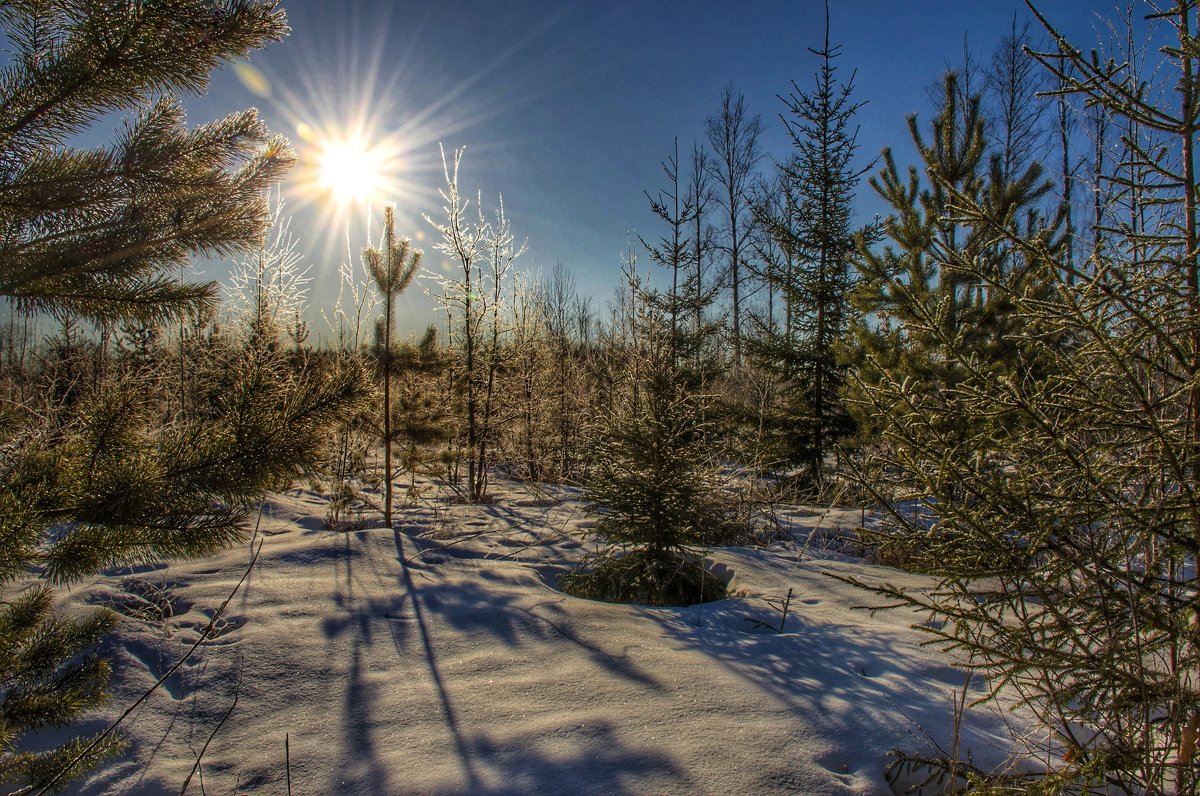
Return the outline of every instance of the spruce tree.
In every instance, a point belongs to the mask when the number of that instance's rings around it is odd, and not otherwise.
[[[710,423],[706,420],[707,397],[696,392],[677,363],[669,309],[671,303],[643,285],[630,264],[626,274],[631,331],[619,370],[620,382],[612,386],[611,404],[592,428],[591,466],[585,482],[585,493],[597,518],[594,533],[611,545],[596,558],[583,563],[580,571],[563,577],[563,589],[578,596],[614,601],[653,604],[690,604],[724,597],[724,585],[702,567],[697,555],[699,548],[720,540],[727,531],[727,512],[721,507]]]
[[[778,379],[778,399],[772,413],[772,431],[784,440],[782,455],[789,464],[804,464],[811,487],[823,483],[825,458],[835,443],[854,429],[841,395],[846,373],[837,350],[849,327],[850,260],[856,244],[851,226],[854,191],[862,172],[852,163],[856,152],[854,117],[861,104],[853,101],[853,74],[847,82],[839,81],[834,63],[840,48],[829,44],[828,6],[823,48],[811,51],[821,60],[811,91],[805,91],[793,82],[791,93],[783,99],[788,113],[783,118],[793,146],[793,154],[779,165],[781,198],[771,206],[759,206],[758,219],[776,241],[783,254],[782,267],[770,271],[785,303],[784,324],[778,328],[771,318],[755,342],[757,358]]]
[[[189,130],[175,91],[202,92],[214,66],[286,35],[285,15],[270,2],[187,0],[158,3],[9,2],[0,7],[0,21],[13,55],[0,72],[0,292],[16,312],[121,325],[170,323],[211,312],[217,286],[180,282],[175,276],[192,255],[220,256],[256,250],[268,220],[264,191],[293,161],[285,141],[271,137],[253,109]],[[49,419],[14,401],[0,410],[0,708],[0,781],[27,790],[61,785],[120,749],[119,740],[78,738],[38,752],[21,745],[27,733],[68,724],[104,699],[109,665],[95,654],[94,644],[113,624],[110,614],[60,618],[52,609],[53,584],[71,583],[108,566],[203,555],[246,538],[244,517],[253,504],[312,465],[327,422],[362,394],[357,377],[348,373],[321,380],[287,377],[274,361],[250,355],[229,375],[229,387],[205,416],[181,417],[162,428],[156,401],[135,383],[111,382]],[[79,149],[69,143],[108,113],[134,112],[111,147]]]
[[[690,303],[691,319],[690,330],[697,340],[707,340],[713,346],[720,344],[715,333],[720,328],[710,317],[709,311],[717,296],[719,285],[715,280],[706,277],[715,247],[713,229],[706,221],[711,215],[708,210],[714,199],[710,169],[710,154],[699,142],[693,142],[685,184],[685,201],[692,207],[691,232],[687,248],[688,274],[686,280],[692,299]],[[693,352],[692,370],[698,374],[704,372],[706,363],[716,363],[716,352],[708,349],[703,345],[695,345]]]
[[[658,310],[667,324],[669,365],[676,377],[693,389],[698,389],[713,380],[720,371],[714,349],[719,325],[702,320],[717,295],[713,289],[704,290],[701,269],[695,266],[696,258],[704,258],[704,230],[693,228],[699,215],[694,194],[703,190],[703,174],[693,170],[690,186],[682,186],[677,139],[673,155],[661,164],[669,186],[659,191],[658,196],[647,195],[652,213],[667,227],[667,232],[654,243],[641,240],[651,260],[669,273],[670,291],[643,291],[641,296]],[[700,243],[689,237],[688,227],[692,227],[692,235],[700,235]]]
[[[690,307],[685,307],[683,295],[687,277],[686,266],[688,243],[685,230],[695,213],[690,198],[685,196],[681,187],[678,139],[674,141],[674,154],[661,164],[669,186],[659,191],[657,197],[646,193],[651,210],[668,228],[669,232],[654,244],[641,240],[652,261],[670,272],[671,290],[666,296],[665,312],[669,322],[669,351],[673,367],[677,367],[684,353],[680,351],[683,319],[689,314]]]

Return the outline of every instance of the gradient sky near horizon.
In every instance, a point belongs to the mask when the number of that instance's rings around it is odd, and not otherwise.
[[[250,69],[230,65],[216,73],[208,95],[186,99],[190,123],[198,124],[242,107],[258,106],[272,128],[290,138],[301,160],[282,188],[293,229],[312,281],[309,297],[315,338],[328,335],[315,308],[333,303],[339,265],[367,243],[367,215],[378,233],[381,203],[339,208],[311,184],[323,141],[355,130],[390,149],[385,199],[396,204],[398,232],[416,238],[434,269],[445,259],[431,252],[432,231],[421,214],[439,215],[443,177],[439,150],[466,147],[459,183],[470,196],[479,190],[489,214],[500,193],[518,239],[529,238],[523,269],[547,273],[560,262],[601,308],[610,296],[628,240],[659,234],[643,192],[663,187],[662,165],[678,136],[682,152],[704,136],[705,119],[716,110],[723,85],[732,84],[767,124],[763,144],[769,157],[788,153],[778,95],[811,86],[825,25],[822,0],[679,0],[503,0],[411,0],[407,2],[284,0],[292,35],[249,58]],[[927,92],[945,70],[961,63],[965,45],[985,60],[1017,16],[1019,24],[1032,19],[1021,0],[834,0],[831,4],[831,43],[841,43],[840,76],[855,74],[861,164],[869,163],[885,145],[892,145],[902,166],[914,160],[905,119],[909,113],[931,116]],[[1084,51],[1109,37],[1103,20],[1118,17],[1121,0],[1046,0],[1037,7]],[[430,300],[412,287],[398,308],[403,327],[416,331],[434,320]],[[858,192],[862,220],[882,210],[865,181]],[[220,265],[204,265],[203,278],[222,278]]]

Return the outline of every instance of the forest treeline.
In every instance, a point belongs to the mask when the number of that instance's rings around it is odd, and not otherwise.
[[[203,555],[247,538],[251,514],[268,493],[299,482],[326,495],[329,529],[395,519],[433,477],[465,501],[487,501],[496,476],[582,486],[605,547],[561,583],[580,597],[674,605],[723,597],[725,586],[702,567],[705,548],[763,541],[770,506],[783,502],[833,502],[868,507],[886,517],[851,540],[881,562],[931,573],[939,585],[921,593],[859,583],[893,606],[916,606],[937,619],[920,626],[959,663],[1031,708],[1048,729],[1022,765],[989,773],[960,758],[896,757],[974,792],[1077,792],[1111,786],[1134,792],[1193,792],[1197,782],[1200,657],[1200,272],[1194,144],[1200,104],[1195,0],[1129,9],[1097,51],[1077,50],[1032,6],[988,55],[965,52],[961,66],[931,83],[929,109],[908,119],[915,162],[859,151],[853,65],[842,64],[828,33],[811,50],[813,77],[791,83],[775,109],[792,147],[769,155],[760,146],[765,123],[733,86],[724,89],[699,141],[664,148],[661,183],[645,191],[656,231],[629,243],[620,286],[607,304],[579,293],[569,266],[535,279],[520,269],[525,249],[499,202],[485,208],[460,180],[463,152],[444,153],[443,206],[425,217],[451,270],[432,275],[388,209],[380,241],[343,266],[339,302],[324,312],[331,343],[314,347],[304,309],[306,276],[282,204],[267,195],[294,158],[250,110],[189,129],[173,92],[203,90],[212,67],[284,36],[285,16],[269,2],[98,5],[8,3],[0,15],[14,57],[0,76],[0,290],[10,309],[0,340],[0,779],[25,793],[53,789],[122,750],[119,732],[77,738],[48,751],[25,744],[31,733],[72,722],[103,700],[109,665],[94,650],[116,621],[108,613],[64,617],[53,610],[55,589],[114,566]],[[418,339],[401,339],[395,299],[423,279],[443,318]],[[225,303],[216,285],[187,281],[186,264],[196,254],[236,261]],[[113,110],[134,115],[108,148],[75,149],[73,137]],[[857,220],[868,191],[887,213],[864,225]]]

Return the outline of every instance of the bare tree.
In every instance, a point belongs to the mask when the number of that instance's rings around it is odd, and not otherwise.
[[[546,360],[549,353],[549,337],[542,285],[533,282],[527,275],[519,274],[514,276],[511,303],[511,389],[506,391],[515,403],[514,413],[520,422],[518,458],[524,462],[524,475],[534,482],[544,478],[546,457],[544,453],[547,444],[553,444],[552,436],[544,431],[543,421],[548,413],[546,407],[552,400],[550,384],[554,379],[553,370]]]
[[[480,285],[479,306],[488,323],[485,341],[484,381],[482,387],[482,403],[475,444],[468,467],[474,472],[474,479],[470,485],[470,495],[473,500],[482,500],[486,494],[490,448],[496,407],[496,388],[498,371],[505,353],[503,340],[512,331],[503,309],[505,290],[514,273],[514,263],[528,249],[525,241],[518,247],[501,198],[495,213],[495,222],[488,227],[487,239],[485,284]]]
[[[741,324],[741,280],[749,235],[752,224],[749,193],[755,168],[762,157],[759,139],[765,127],[759,114],[749,115],[743,95],[728,84],[722,91],[719,111],[707,120],[707,137],[715,156],[709,172],[720,188],[719,201],[726,212],[723,247],[728,255],[728,276],[731,292],[731,317],[734,366],[740,368],[742,355]]]
[[[1071,144],[1076,127],[1074,111],[1067,97],[1067,89],[1069,85],[1070,66],[1063,64],[1067,70],[1062,78],[1057,79],[1056,92],[1056,131],[1058,135],[1059,153],[1061,157],[1060,184],[1060,206],[1064,216],[1064,258],[1067,264],[1067,282],[1073,285],[1075,276],[1075,226],[1073,208],[1076,165],[1073,165]]]
[[[493,223],[487,222],[483,215],[478,194],[473,218],[468,216],[470,200],[463,200],[458,177],[464,149],[454,151],[452,163],[443,158],[446,187],[442,189],[444,221],[434,221],[428,214],[423,217],[442,236],[435,249],[453,258],[459,265],[461,276],[456,280],[434,274],[441,287],[441,296],[452,333],[455,319],[461,324],[459,334],[449,336],[461,346],[463,362],[456,384],[465,392],[466,438],[469,500],[482,500],[486,492],[490,425],[493,417],[495,384],[502,351],[501,338],[507,333],[502,308],[503,294],[515,260],[525,252],[526,245],[517,246],[501,200]]]
[[[1046,146],[1047,130],[1042,121],[1048,104],[1037,94],[1050,89],[1050,82],[1044,70],[1025,52],[1025,48],[1037,46],[1030,22],[1020,26],[1014,13],[1009,33],[1004,36],[992,54],[983,80],[988,123],[989,143],[993,152],[1000,156],[1004,180],[1012,180],[1041,155]]]
[[[701,143],[693,141],[689,160],[690,166],[686,181],[687,199],[695,211],[692,217],[692,234],[689,241],[690,245],[689,261],[692,268],[691,276],[699,288],[703,287],[706,262],[712,248],[712,236],[711,229],[704,226],[705,212],[714,198],[709,175],[710,160],[709,153]],[[693,320],[694,330],[700,326],[701,318],[696,315]]]
[[[594,321],[589,297],[579,296],[574,274],[559,262],[538,290],[539,306],[553,358],[551,394],[554,405],[555,449],[559,478],[570,478],[576,470],[583,413],[587,390],[583,372],[583,365],[589,349]]]
[[[470,199],[463,199],[459,184],[459,170],[464,149],[454,151],[452,164],[447,161],[443,150],[442,155],[446,187],[440,191],[444,202],[442,210],[446,221],[435,221],[427,214],[423,216],[442,238],[434,247],[457,262],[461,272],[460,280],[451,280],[435,274],[442,287],[442,300],[446,309],[449,326],[457,313],[462,324],[461,343],[464,358],[462,379],[466,396],[466,425],[468,460],[468,488],[473,490],[477,475],[474,453],[477,449],[479,432],[477,409],[476,357],[482,319],[478,306],[479,260],[485,255],[489,228],[480,210],[478,195],[473,219],[468,214]]]

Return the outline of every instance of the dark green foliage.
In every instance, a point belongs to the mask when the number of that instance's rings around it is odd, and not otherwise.
[[[676,388],[668,373],[653,373],[606,420],[592,455],[594,463],[587,485],[588,498],[599,506],[596,532],[617,545],[641,547],[661,553],[678,553],[697,543],[714,519],[712,502],[717,482],[705,471],[711,464],[701,417],[702,402]]]
[[[568,593],[581,598],[612,602],[662,606],[688,605],[725,599],[727,586],[720,579],[703,568],[699,560],[647,550],[636,550],[619,556],[601,556],[583,563],[581,571],[564,574],[559,581],[559,586]]]
[[[963,97],[955,73],[948,73],[942,94],[946,103],[932,122],[928,137],[921,133],[915,115],[909,118],[910,132],[923,162],[902,177],[889,148],[883,151],[884,167],[869,183],[893,209],[877,231],[885,245],[876,248],[874,235],[861,237],[856,265],[861,277],[850,298],[862,317],[854,326],[855,344],[846,348],[857,369],[857,380],[870,383],[883,369],[904,374],[926,390],[952,389],[964,375],[954,357],[969,353],[984,358],[991,367],[1014,366],[1019,356],[1021,317],[1013,311],[1011,295],[1033,291],[1049,296],[1049,284],[1014,244],[961,222],[954,203],[976,202],[1016,234],[1027,237],[1054,232],[1057,224],[1038,213],[1039,203],[1051,188],[1036,162],[1017,178],[1006,180],[1003,160],[998,154],[988,158],[979,96]],[[875,430],[887,418],[868,414],[856,419]],[[954,426],[956,414],[948,413],[942,420]]]
[[[53,773],[64,784],[121,749],[119,736],[104,741],[64,773],[62,768],[82,751],[89,739],[78,737],[44,753],[30,754],[19,745],[24,734],[44,728],[64,726],[104,701],[109,665],[95,656],[94,645],[114,623],[108,612],[67,619],[51,611],[52,590],[31,583],[30,574],[57,583],[74,582],[105,567],[208,554],[247,537],[246,514],[269,491],[283,487],[316,463],[325,428],[363,394],[362,377],[346,371],[317,381],[291,383],[265,363],[247,359],[236,372],[214,416],[179,423],[153,433],[156,400],[137,384],[90,398],[58,418],[59,424],[38,429],[20,418],[0,434],[0,584],[8,602],[0,610],[0,721],[0,781],[37,783]]]
[[[602,556],[612,560],[574,578],[576,593],[635,594],[653,604],[673,603],[676,599],[697,599],[702,593],[694,550],[728,533],[729,515],[723,505],[709,423],[705,418],[707,399],[693,392],[675,365],[670,320],[655,297],[641,288],[630,270],[627,274],[633,322],[622,379],[613,392],[610,405],[593,432],[592,463],[584,489],[597,521],[593,532],[613,546]],[[698,588],[688,591],[684,586],[692,579]],[[582,586],[594,576],[594,586]]]
[[[16,574],[36,563],[52,581],[69,582],[108,566],[209,554],[245,537],[241,522],[247,509],[271,490],[283,487],[315,465],[325,427],[362,394],[361,376],[348,371],[318,381],[289,384],[261,363],[246,362],[213,418],[182,423],[151,437],[146,434],[151,407],[145,396],[132,390],[100,395],[81,408],[69,431],[24,439],[22,456],[2,461],[5,479],[0,489],[0,503],[21,508],[0,520],[3,535],[15,542],[0,552],[0,571]]]
[[[168,272],[193,254],[226,255],[254,247],[267,213],[260,193],[294,160],[283,139],[271,138],[253,109],[189,130],[184,127],[184,112],[171,90],[200,91],[208,85],[207,73],[221,60],[235,57],[287,33],[283,15],[269,3],[162,2],[101,5],[78,0],[61,3],[12,2],[0,8],[0,21],[17,55],[0,73],[0,150],[4,151],[2,224],[7,245],[0,251],[0,293],[27,309],[111,319],[162,320],[211,300],[212,285],[179,284]],[[109,111],[141,109],[112,148],[80,150],[61,145]]]
[[[779,164],[779,197],[756,208],[757,219],[776,242],[782,261],[767,271],[773,288],[779,289],[784,303],[783,322],[768,316],[754,339],[752,351],[756,362],[770,372],[775,381],[774,400],[764,414],[780,463],[805,466],[808,485],[818,487],[824,482],[825,458],[835,444],[855,429],[841,396],[846,371],[836,352],[849,327],[850,256],[856,247],[851,225],[854,192],[862,172],[853,165],[856,152],[854,117],[861,104],[852,100],[853,76],[844,83],[837,78],[834,64],[839,48],[828,43],[828,19],[824,47],[813,51],[821,60],[812,90],[804,91],[793,81],[791,93],[783,99],[788,111],[784,121],[794,148],[790,156]]]
[[[654,197],[647,193],[651,211],[668,230],[655,242],[641,241],[652,261],[668,272],[671,285],[669,290],[645,292],[643,297],[663,319],[666,325],[669,366],[679,381],[693,390],[703,390],[718,377],[722,369],[715,352],[721,324],[705,320],[717,295],[716,286],[705,287],[701,282],[702,269],[695,266],[694,259],[703,257],[705,242],[697,242],[688,236],[688,228],[699,218],[696,196],[684,195],[685,187],[681,186],[678,144],[676,139],[674,155],[661,164],[668,185]],[[693,237],[704,233],[692,231]]]
[[[213,322],[215,285],[183,283],[178,271],[194,255],[220,256],[257,250],[269,218],[264,191],[294,160],[283,139],[273,138],[252,110],[188,130],[175,91],[203,91],[212,67],[286,35],[285,16],[272,2],[192,0],[119,3],[26,1],[0,4],[0,21],[12,52],[0,74],[0,293],[18,314],[51,314],[63,324],[62,349],[52,354],[54,373],[40,395],[5,395],[0,442],[0,777],[13,784],[65,783],[115,751],[120,744],[107,741],[71,765],[87,741],[79,738],[35,756],[21,746],[29,732],[66,725],[103,700],[108,666],[94,656],[94,645],[113,624],[108,614],[63,619],[53,613],[51,584],[70,583],[108,566],[210,553],[245,537],[244,519],[251,506],[315,464],[325,426],[362,398],[361,376],[343,371],[324,378],[288,376],[271,345],[255,345],[244,353],[223,343]],[[105,350],[81,348],[75,328],[82,321],[98,322],[103,340],[120,327],[133,347],[132,378],[102,379]],[[136,112],[111,147],[83,150],[68,144],[108,113]],[[165,397],[157,328],[179,323],[181,351],[172,366],[178,387]]]
[[[858,384],[860,397],[882,434],[861,474],[862,485],[891,513],[891,537],[915,552],[918,565],[936,565],[939,583],[921,591],[865,583],[889,604],[916,608],[934,619],[918,628],[968,666],[987,675],[993,692],[1006,690],[1039,715],[1047,731],[1032,753],[1044,756],[1045,772],[1017,783],[997,781],[978,792],[1089,793],[1195,793],[1199,784],[1195,742],[1200,734],[1200,637],[1197,632],[1197,562],[1200,555],[1200,274],[1194,149],[1200,100],[1194,35],[1197,2],[1180,0],[1153,18],[1181,43],[1158,68],[1171,76],[1155,91],[1122,68],[1084,57],[1048,26],[1057,51],[1039,56],[1068,93],[1097,104],[1133,133],[1121,143],[1140,168],[1102,178],[1106,202],[1140,195],[1139,222],[1096,231],[1105,241],[1084,264],[1072,263],[1051,230],[1022,218],[1020,196],[1035,194],[1033,181],[1005,185],[994,165],[986,180],[952,168],[946,113],[934,128],[941,145],[921,148],[934,189],[918,192],[916,175],[903,187],[890,164],[882,185],[905,197],[888,228],[893,240],[911,243],[872,262],[905,264],[913,275],[936,264],[943,276],[937,285],[888,280],[905,357],[868,354],[877,379]],[[926,223],[921,205],[945,208],[942,224]],[[926,361],[934,378],[923,381],[916,366]],[[923,360],[910,355],[925,340]],[[910,497],[918,508],[901,505],[897,497]]]
[[[155,323],[139,322],[135,320],[121,325],[119,339],[122,352],[127,354],[131,370],[136,374],[150,370],[154,363],[161,357],[162,328]]]
[[[53,616],[51,590],[37,587],[0,607],[0,664],[2,699],[0,703],[0,748],[11,750],[21,735],[43,729],[60,727],[76,719],[104,700],[109,674],[109,663],[91,652],[98,642],[115,625],[115,615],[102,610],[80,620],[64,621]],[[74,759],[92,739],[83,736],[53,750],[39,753],[26,751],[0,755],[0,783],[7,785],[46,781]],[[67,773],[67,779],[120,752],[124,745],[118,737],[101,744]]]

